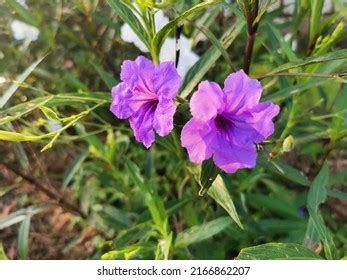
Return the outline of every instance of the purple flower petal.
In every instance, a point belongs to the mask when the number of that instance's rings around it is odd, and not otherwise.
[[[172,99],[175,98],[180,87],[181,83],[181,78],[178,74],[173,62],[164,62],[157,66],[154,72],[153,79],[154,90],[160,98]]]
[[[233,122],[232,133],[235,137],[234,138],[238,144],[243,145],[251,144],[256,143],[260,143],[270,136],[274,131],[274,125],[272,119],[277,116],[280,110],[278,106],[269,102],[260,103],[248,111],[236,117]]]
[[[200,83],[198,89],[192,97],[190,103],[190,109],[192,114],[194,118],[199,119],[203,121],[207,121],[211,119],[217,115],[219,110],[224,106],[223,98],[223,94],[224,95],[222,90],[218,84],[213,82],[204,81]]]
[[[155,114],[156,104],[153,102],[148,102],[142,106],[142,108],[135,112],[129,119],[132,130],[133,128],[135,138],[137,141],[141,142],[146,146],[144,147],[148,148],[151,146],[154,141],[155,137],[153,128],[154,112]]]
[[[183,128],[181,135],[181,140],[183,148],[184,146],[188,151],[189,157],[192,162],[199,163],[211,157],[213,152],[213,146],[216,135],[215,129],[212,123],[206,123],[194,118],[187,122]]]
[[[165,100],[160,101],[154,114],[154,117],[153,126],[157,133],[161,136],[165,136],[169,134],[172,131],[173,127],[173,117],[175,113],[176,109],[176,107],[173,101],[164,99]]]
[[[252,119],[248,120],[248,121],[253,128],[257,131],[261,138],[257,139],[256,143],[259,143],[263,141],[272,134],[273,134],[274,130],[274,124],[272,120],[273,118],[279,114],[280,110],[279,106],[274,104],[270,102],[263,102],[252,108],[251,112],[252,114]]]
[[[238,146],[224,138],[220,137],[218,139],[218,148],[216,148],[213,155],[213,159],[216,165],[223,170],[228,173],[233,173],[242,168],[251,168],[255,167],[256,163],[257,154],[256,150],[256,146],[254,144],[246,146]]]
[[[260,83],[256,80],[251,79],[245,74],[243,70],[239,71],[229,75],[225,81],[224,86],[224,92],[227,97],[227,102],[226,106],[228,112],[236,113],[237,112],[241,113],[242,112],[257,105],[260,99],[262,91],[262,87]]]
[[[120,84],[112,88],[112,94],[113,100],[110,109],[111,112],[121,119],[125,119],[129,118],[132,114],[133,110],[130,105],[130,101],[133,95],[125,83],[120,83]]]
[[[142,56],[140,56],[134,61],[127,60],[123,62],[121,69],[121,80],[126,83],[132,92],[150,94],[155,92],[153,87],[153,83],[152,81],[155,68],[153,62]]]

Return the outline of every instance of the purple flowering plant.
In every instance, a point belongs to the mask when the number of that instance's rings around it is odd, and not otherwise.
[[[274,131],[273,118],[279,114],[279,107],[271,102],[259,102],[263,89],[260,82],[249,77],[243,69],[231,74],[226,78],[223,89],[215,82],[202,81],[189,101],[192,117],[184,126],[181,132],[181,145],[187,150],[190,160],[194,163],[200,164],[204,161],[212,158],[216,166],[227,173],[233,173],[242,168],[255,168],[257,156],[257,146],[270,136]],[[118,119],[128,119],[136,140],[142,143],[146,148],[150,148],[155,140],[155,132],[162,137],[168,136],[174,128],[174,117],[176,110],[175,99],[179,92],[182,79],[177,72],[174,62],[160,61],[158,56],[163,40],[169,34],[169,29],[165,27],[158,31],[154,28],[148,37],[141,37],[150,50],[153,62],[142,55],[133,60],[127,60],[122,63],[120,74],[121,82],[112,88],[112,101],[110,110]],[[156,23],[154,17],[149,14],[142,14],[145,29]],[[141,12],[150,11],[153,6],[137,2]],[[250,65],[246,63],[245,66],[247,73]],[[130,6],[134,11],[136,6]]]
[[[239,169],[244,168],[255,168],[257,155],[256,145],[262,142],[274,132],[274,124],[272,120],[279,112],[279,107],[270,102],[259,102],[263,88],[257,80],[252,80],[245,74],[243,70],[239,71],[229,75],[225,81],[223,90],[216,82],[204,81],[200,83],[198,89],[193,95],[190,101],[190,110],[193,117],[183,128],[181,137],[183,146],[187,149],[191,162],[199,163],[212,157],[215,164],[221,169],[228,173],[233,173]]]
[[[154,130],[161,136],[166,136],[173,130],[173,117],[176,110],[174,99],[179,89],[181,82],[181,78],[178,74],[173,62],[166,62],[156,65],[145,57],[141,56],[134,61],[123,61],[120,78],[123,81],[112,89],[112,97],[113,99],[110,110],[116,116],[121,119],[128,119],[136,140],[143,143],[145,147],[149,148],[155,140]]]

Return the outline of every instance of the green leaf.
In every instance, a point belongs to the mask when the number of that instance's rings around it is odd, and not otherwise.
[[[307,199],[307,207],[314,210],[310,212],[310,217],[308,222],[303,244],[313,249],[319,248],[320,244],[320,240],[322,240],[321,235],[318,231],[317,227],[317,223],[314,222],[312,215],[317,216],[317,221],[322,218],[318,214],[319,205],[325,201],[327,197],[327,190],[326,188],[329,182],[329,170],[325,162],[319,173],[311,184]],[[324,227],[324,222],[322,221]],[[311,212],[314,212],[313,214]]]
[[[209,40],[220,52],[223,57],[229,66],[231,71],[232,70],[233,70],[232,64],[233,66],[233,64],[227,51],[222,44],[219,39],[215,37],[215,35],[206,28],[204,26],[200,26],[198,27],[201,31]]]
[[[236,210],[234,204],[228,191],[221,176],[219,175],[218,175],[210,188],[207,193],[211,197],[222,207],[227,211],[230,216],[236,223],[242,230],[244,228],[243,227]]]
[[[110,89],[118,83],[118,81],[109,73],[99,64],[96,62],[91,62],[91,64],[97,72],[98,73],[100,77],[107,86]]]
[[[34,62],[21,74],[16,78],[16,83],[13,83],[4,93],[0,99],[0,109],[4,107],[8,101],[17,90],[19,88],[19,84],[25,81],[28,77],[35,69],[45,57],[45,55]]]
[[[336,60],[346,59],[347,57],[347,49],[344,49],[340,50],[334,51],[323,55],[310,57],[306,59],[297,61],[298,62],[292,62],[284,64],[276,68],[269,73],[266,73],[269,75],[285,71],[291,69],[300,67],[317,63],[321,63]]]
[[[336,27],[334,31],[326,36],[324,37],[321,36],[317,39],[313,53],[313,55],[320,55],[325,53],[338,41],[342,38],[343,38],[343,34],[345,29],[345,24],[341,21]],[[315,68],[312,69],[308,68],[307,71],[311,72],[315,72]]]
[[[21,133],[11,132],[0,130],[0,140],[17,142],[30,141],[37,141],[42,139],[44,137],[40,136],[34,136],[22,134]]]
[[[26,216],[31,215],[31,216],[35,215],[46,209],[46,207],[41,205],[37,205],[39,206],[31,206],[27,208],[23,209],[21,209],[8,215],[8,216],[0,220],[0,230],[2,230],[15,224],[23,222],[26,217]]]
[[[34,26],[38,27],[39,25],[39,23],[37,21],[35,16],[34,16],[26,9],[21,5],[19,4],[17,0],[7,0],[7,2],[19,17],[27,23]]]
[[[322,259],[320,256],[309,249],[298,244],[290,243],[268,243],[260,245],[243,249],[242,249],[236,259],[239,260],[318,260]]]
[[[3,246],[3,245],[0,241],[0,260],[8,260],[7,256],[6,256]]]
[[[283,162],[278,159],[268,159],[263,155],[262,154],[259,158],[258,163],[265,168],[296,183],[303,186],[308,186],[310,183],[309,179],[300,171],[289,165]]]
[[[321,28],[321,19],[322,11],[324,3],[324,0],[310,0],[310,5],[311,9],[310,20],[309,40],[309,41],[311,45],[319,32]]]
[[[328,196],[338,199],[345,201],[347,201],[347,193],[345,192],[340,191],[336,190],[328,190],[327,192]]]
[[[199,193],[199,195],[203,196],[207,191],[210,187],[216,178],[220,170],[217,168],[212,159],[208,159],[210,160],[205,160],[202,164],[201,168],[200,181],[201,189]]]
[[[63,187],[65,187],[69,185],[73,178],[80,169],[83,163],[87,158],[89,154],[86,150],[79,155],[67,169],[64,174],[63,183]]]
[[[166,38],[172,30],[173,30],[178,26],[182,24],[185,19],[200,12],[208,7],[222,2],[222,0],[208,0],[196,5],[192,8],[186,11],[173,20],[171,21],[167,24],[154,36],[152,45],[155,47],[156,51],[160,50],[161,47]]]
[[[306,82],[301,83],[287,87],[281,89],[271,94],[267,95],[262,98],[263,101],[269,101],[276,102],[276,103],[284,100],[288,98],[301,93],[308,89],[313,88],[320,86],[329,81],[329,79],[319,78],[313,78]]]
[[[130,175],[131,175],[131,178],[135,184],[135,185],[139,187],[143,190],[145,190],[145,182],[140,172],[140,170],[136,164],[129,160],[126,160],[125,164],[126,164],[128,170]]]
[[[113,9],[121,18],[123,21],[127,23],[136,34],[143,43],[150,49],[146,34],[147,34],[146,31],[141,23],[131,10],[119,0],[107,0],[108,3]]]
[[[248,194],[247,196],[250,203],[256,207],[258,207],[262,206],[273,211],[273,212],[286,218],[290,217],[291,218],[301,219],[300,218],[298,214],[297,210],[290,204],[286,202],[275,197],[271,197],[267,195],[259,194],[255,193],[253,194]]]
[[[316,177],[312,183],[308,194],[308,200],[307,202],[309,207],[310,207],[315,211],[319,210],[318,209],[319,205],[325,201],[327,197],[327,190],[326,188],[328,184],[329,180],[329,170],[327,164],[325,163]]]
[[[205,53],[194,65],[189,71],[185,77],[180,92],[180,96],[183,98],[187,97],[194,89],[204,76],[214,65],[221,55],[221,53],[216,46],[211,46]],[[221,39],[221,43],[224,48],[227,49],[244,28],[245,24],[244,20],[239,20],[225,32]]]
[[[23,260],[27,260],[28,259],[28,255],[29,237],[30,223],[31,219],[31,215],[28,214],[22,222],[19,229],[18,238],[18,250],[19,258]]]
[[[210,238],[226,229],[226,228],[230,226],[231,222],[230,217],[221,217],[219,218],[204,224],[194,226],[178,234],[175,242],[175,246],[178,247],[184,248],[192,244],[197,243]]]
[[[147,206],[150,212],[155,225],[161,234],[165,235],[166,234],[168,219],[163,200],[157,193],[151,184],[151,183],[144,179],[140,173],[140,169],[138,168],[136,164],[129,160],[126,160],[126,165],[128,169],[132,179],[136,185],[140,188],[143,193],[144,199]]]
[[[337,257],[336,253],[336,249],[332,236],[330,232],[325,225],[323,219],[320,215],[316,213],[315,209],[308,207],[308,209],[310,216],[310,220],[312,220],[312,223],[319,236],[320,240],[322,240],[324,247],[324,252],[327,259],[336,259]]]

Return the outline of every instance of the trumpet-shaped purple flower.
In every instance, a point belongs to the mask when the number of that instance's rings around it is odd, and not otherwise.
[[[178,74],[173,62],[165,62],[155,66],[151,61],[141,55],[134,61],[124,61],[121,70],[121,81],[123,82],[112,88],[112,94],[113,100],[110,109],[113,114],[121,119],[128,119],[133,130],[136,140],[143,143],[148,148],[151,146],[155,138],[154,130],[161,136],[165,136],[169,134],[173,128],[173,118],[176,108],[173,100],[178,92],[181,82],[181,78]]]
[[[241,168],[252,168],[255,166],[257,157],[256,144],[261,142],[274,132],[274,125],[272,120],[279,112],[279,107],[270,102],[265,102],[259,103],[262,91],[262,85],[256,80],[252,80],[245,74],[243,69],[228,76],[225,82],[223,91],[217,83],[205,81],[200,83],[199,87],[192,97],[190,103],[190,109],[193,117],[183,128],[181,136],[182,145],[187,149],[191,162],[200,163],[205,160],[213,157],[214,163],[220,168],[226,172],[233,173]]]

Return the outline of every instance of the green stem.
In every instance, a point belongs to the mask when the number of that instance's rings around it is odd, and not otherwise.
[[[152,46],[151,49],[151,55],[152,59],[155,64],[159,64],[160,63],[159,56],[159,55],[155,47]]]

